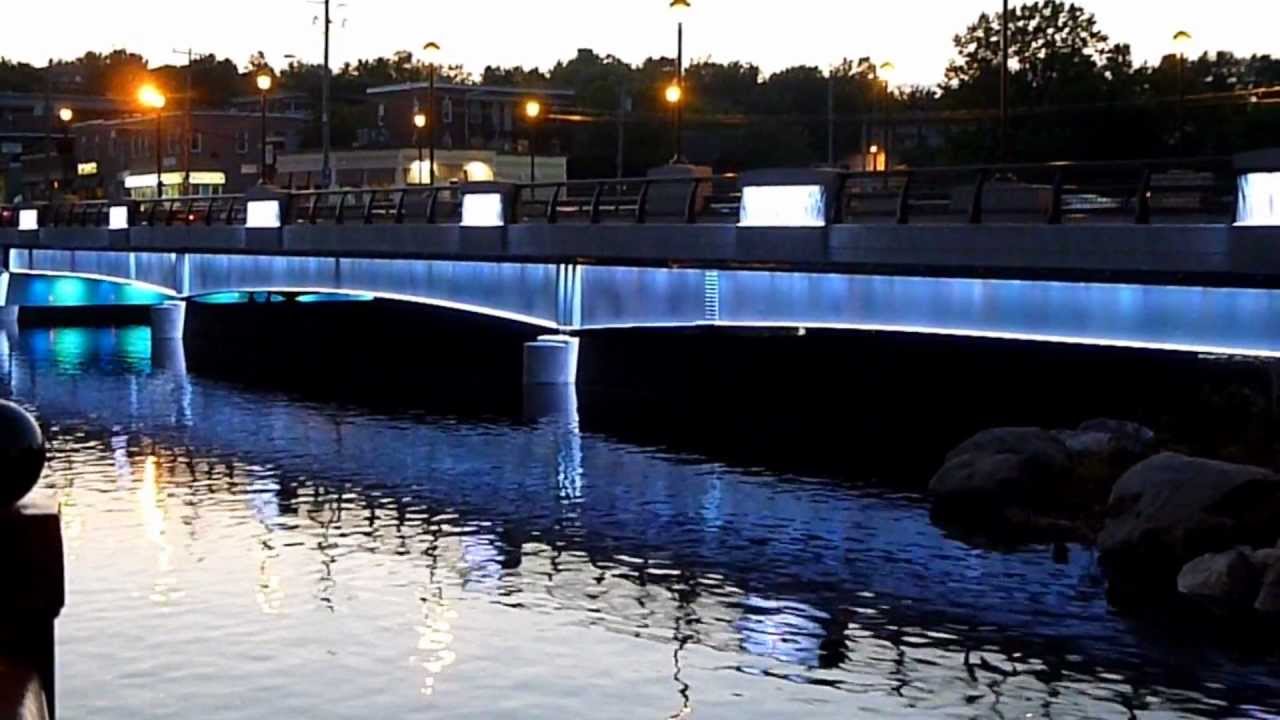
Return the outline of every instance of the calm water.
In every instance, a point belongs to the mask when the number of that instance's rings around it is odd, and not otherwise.
[[[1001,554],[953,542],[932,526],[920,497],[848,487],[832,481],[735,470],[708,458],[682,457],[592,434],[571,410],[534,419],[365,410],[255,390],[187,373],[181,356],[151,351],[148,329],[61,329],[0,336],[3,388],[41,415],[55,453],[43,485],[62,498],[70,598],[59,627],[60,707],[66,718],[266,717],[775,718],[923,717],[932,718],[1276,717],[1280,710],[1280,664],[1209,647],[1185,628],[1158,628],[1109,613],[1094,557],[1077,547],[1060,563],[1046,547]]]

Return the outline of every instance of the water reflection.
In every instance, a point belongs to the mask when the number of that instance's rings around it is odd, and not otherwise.
[[[567,716],[583,714],[554,705],[566,697],[623,715],[776,717],[801,708],[806,716],[988,716],[1099,717],[1147,710],[1203,717],[1261,714],[1280,694],[1274,660],[1245,660],[1213,647],[1181,649],[1108,614],[1089,552],[1077,548],[1063,564],[1042,549],[999,555],[955,544],[933,528],[919,499],[857,492],[818,480],[743,474],[701,459],[670,457],[582,432],[572,391],[526,398],[523,418],[484,421],[422,413],[374,414],[192,378],[170,348],[142,347],[128,331],[32,332],[10,345],[7,381],[15,395],[38,407],[56,453],[47,481],[63,496],[75,603],[66,620],[64,656],[85,685],[68,684],[72,707],[114,682],[122,708],[142,704],[124,676],[184,699],[187,714],[217,714],[225,707],[201,692],[241,681],[248,704],[240,714],[321,715],[383,702],[381,717],[408,714],[400,689],[461,715]],[[163,659],[207,662],[209,673],[171,672]],[[129,605],[127,595],[141,588],[152,609]],[[108,657],[112,672],[95,669],[87,659]],[[135,638],[102,638],[106,626]]]

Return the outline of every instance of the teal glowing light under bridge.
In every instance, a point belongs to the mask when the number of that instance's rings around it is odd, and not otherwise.
[[[132,305],[140,306],[155,305],[172,299],[173,295],[149,286],[126,282],[117,282],[100,278],[63,275],[14,274],[10,282],[8,304],[30,307],[78,307]]]

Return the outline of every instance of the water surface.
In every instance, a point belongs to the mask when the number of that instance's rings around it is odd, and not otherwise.
[[[175,348],[152,348],[148,329],[55,328],[0,336],[3,387],[41,416],[55,453],[42,486],[61,497],[68,561],[68,605],[59,624],[59,704],[64,716],[105,718],[398,717],[642,718],[913,717],[935,718],[1280,717],[1280,663],[1214,646],[1197,633],[1116,616],[1107,608],[1094,556],[1080,547],[1056,561],[1047,547],[997,553],[964,545],[933,527],[921,497],[821,478],[736,469],[709,459],[638,446],[582,428],[572,407],[535,418],[504,411],[338,404],[192,374]]]

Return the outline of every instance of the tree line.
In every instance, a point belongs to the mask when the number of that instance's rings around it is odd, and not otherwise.
[[[1157,63],[1135,64],[1129,45],[1112,41],[1091,13],[1066,0],[1037,0],[1013,8],[1010,18],[1009,130],[1003,151],[998,131],[1001,13],[983,13],[953,38],[954,58],[937,85],[888,88],[872,58],[845,59],[833,67],[796,66],[767,75],[751,62],[694,61],[685,70],[686,149],[691,158],[727,171],[767,166],[816,164],[827,159],[828,108],[834,108],[837,159],[853,155],[893,126],[894,161],[918,165],[991,161],[1003,157],[1023,161],[1104,159],[1229,153],[1275,143],[1280,100],[1280,60],[1267,55],[1242,57],[1229,52],[1205,52],[1183,59],[1172,51]],[[584,50],[548,69],[489,66],[476,76],[457,66],[437,68],[440,82],[573,90],[576,107],[550,131],[572,158],[574,175],[613,174],[620,118],[625,129],[628,173],[665,161],[671,153],[670,111],[662,95],[675,73],[675,59],[658,56],[633,65],[615,56]],[[265,70],[277,75],[280,89],[320,97],[322,67],[297,60],[276,69],[258,52],[243,65],[210,55],[193,60],[193,104],[214,109],[253,92],[252,75]],[[429,67],[411,52],[402,51],[337,67],[333,75],[333,135],[336,146],[350,145],[366,121],[365,89],[379,85],[426,80]],[[146,58],[122,49],[55,63],[51,78],[73,78],[76,87],[87,93],[129,98],[144,77],[178,93],[186,87],[186,67],[171,65],[151,68]],[[0,91],[41,92],[46,84],[45,69],[0,59]],[[307,144],[318,144],[319,126],[308,131]]]

